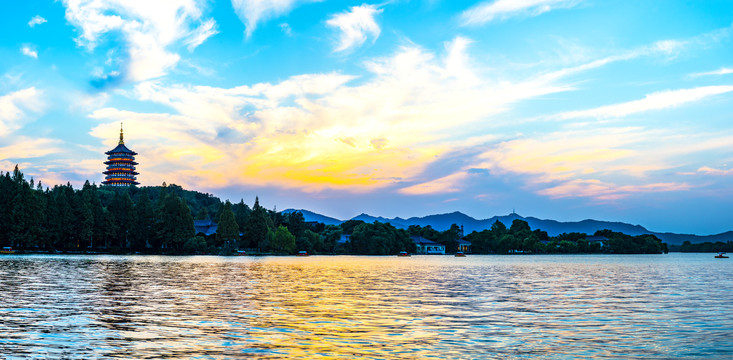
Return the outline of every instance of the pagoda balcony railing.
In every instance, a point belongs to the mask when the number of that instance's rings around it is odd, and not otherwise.
[[[127,161],[116,160],[112,161],[108,161],[104,162],[105,165],[112,166],[127,166],[125,165],[133,166],[138,165],[138,163],[133,161]]]
[[[130,177],[136,175],[136,173],[130,172],[107,172],[107,177],[115,176],[124,177]]]
[[[105,171],[108,172],[113,172],[117,171],[124,172],[134,172],[135,170],[135,168],[109,168]]]

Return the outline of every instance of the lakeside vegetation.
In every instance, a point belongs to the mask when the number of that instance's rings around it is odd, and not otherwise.
[[[715,253],[722,252],[733,252],[733,241],[721,242],[722,241],[712,242],[694,243],[694,244],[689,241],[684,241],[682,245],[670,246],[670,249],[674,251],[685,252]]]
[[[533,253],[537,254],[560,253],[659,253],[667,251],[667,245],[653,235],[632,236],[608,230],[597,231],[593,236],[604,240],[589,240],[588,234],[576,233],[562,234],[552,237],[540,229],[531,229],[526,221],[514,220],[509,228],[497,221],[488,229],[463,236],[461,228],[455,224],[445,231],[413,225],[406,229],[399,229],[388,223],[368,223],[352,219],[337,226],[305,221],[301,212],[284,213],[263,208],[256,197],[251,208],[242,200],[233,204],[208,194],[186,190],[176,185],[144,187],[121,187],[99,186],[86,182],[81,189],[74,189],[69,183],[45,188],[41,182],[27,181],[17,165],[13,172],[0,173],[0,245],[31,252],[85,252],[175,254],[230,254],[238,250],[269,254],[293,254],[301,250],[313,254],[345,254],[390,255],[405,251],[414,253],[417,247],[410,236],[419,236],[444,245],[447,253],[456,252],[460,238],[472,242],[472,253],[487,254]],[[194,220],[212,220],[218,224],[216,233],[206,236],[195,231]],[[339,241],[344,234],[350,235],[347,242]]]

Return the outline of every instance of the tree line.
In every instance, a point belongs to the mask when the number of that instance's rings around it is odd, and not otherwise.
[[[300,212],[279,212],[262,207],[257,196],[251,208],[242,200],[233,204],[208,194],[186,190],[175,184],[149,187],[123,187],[99,186],[85,182],[81,189],[75,189],[69,184],[44,188],[40,181],[36,185],[33,179],[27,180],[17,166],[12,172],[0,173],[0,246],[35,252],[78,252],[200,254],[230,254],[237,250],[276,254],[291,254],[301,251],[317,254],[349,254],[388,255],[406,251],[414,254],[416,246],[411,237],[418,236],[443,244],[447,253],[454,253],[464,232],[457,224],[444,231],[414,225],[406,229],[399,229],[388,223],[368,223],[358,220],[348,220],[336,226],[306,221]],[[464,236],[472,245],[472,253],[658,253],[666,251],[666,245],[653,235],[631,236],[606,230],[600,231],[594,235],[608,237],[607,243],[588,242],[586,234],[574,233],[551,237],[539,229],[532,230],[524,220],[515,220],[509,228],[497,221],[491,228]],[[195,232],[194,219],[215,221],[218,225],[216,233],[209,236]],[[349,235],[348,241],[340,241],[343,235]]]
[[[682,245],[678,246],[674,246],[674,250],[682,252],[699,252],[703,253],[720,252],[733,252],[733,241],[721,242],[723,241],[696,243],[694,244],[689,241],[684,241]]]

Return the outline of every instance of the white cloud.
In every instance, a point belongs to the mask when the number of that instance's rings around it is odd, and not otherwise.
[[[320,1],[321,0],[232,0],[232,5],[236,13],[240,19],[245,25],[245,29],[246,37],[249,38],[257,28],[258,23],[287,14],[294,8],[301,4]]]
[[[403,194],[412,195],[440,194],[457,192],[462,190],[461,185],[462,182],[470,176],[466,171],[461,171],[456,173],[434,180],[418,184],[400,189],[399,192]]]
[[[393,185],[398,178],[412,181],[441,154],[467,145],[468,141],[452,141],[466,136],[476,136],[475,126],[483,124],[491,116],[505,111],[511,103],[567,89],[532,79],[513,83],[495,81],[465,74],[480,74],[470,67],[472,62],[466,51],[471,40],[458,38],[446,45],[445,52],[436,54],[417,47],[402,47],[392,56],[373,60],[365,64],[369,74],[355,82],[356,76],[335,73],[297,75],[275,84],[263,83],[224,89],[212,87],[165,86],[160,82],[147,81],[136,86],[135,96],[140,100],[162,104],[175,110],[168,114],[145,114],[109,108],[93,112],[92,117],[104,122],[92,131],[92,135],[113,143],[119,120],[124,120],[131,139],[137,139],[136,151],[148,153],[146,173],[157,183],[164,180],[192,186],[265,185],[276,185],[314,191],[332,188],[358,192]],[[427,191],[428,185],[414,191]]]
[[[279,26],[282,32],[288,36],[292,36],[292,29],[288,23],[281,23]]]
[[[45,156],[64,151],[61,147],[61,140],[32,137],[18,136],[10,139],[10,143],[0,148],[0,160],[13,160],[17,162],[18,159],[26,159]]]
[[[558,118],[564,119],[585,118],[618,118],[641,112],[656,110],[661,110],[676,107],[688,103],[698,101],[711,96],[727,93],[733,91],[733,86],[707,86],[690,89],[686,89],[658,92],[647,95],[644,99],[617,104],[604,106],[593,109],[569,112],[558,115]]]
[[[714,71],[704,72],[691,74],[690,77],[698,77],[705,76],[722,75],[733,74],[733,68],[729,68],[723,67],[719,69]]]
[[[22,54],[33,58],[36,59],[38,58],[38,54],[36,50],[32,49],[29,45],[23,45],[20,50]]]
[[[351,7],[348,11],[334,15],[326,23],[326,24],[339,30],[340,32],[339,42],[334,51],[340,52],[352,49],[361,46],[370,35],[374,42],[379,37],[381,29],[374,19],[375,15],[380,14],[382,10],[373,5],[365,5]]]
[[[138,82],[164,75],[179,62],[180,56],[167,49],[180,41],[192,50],[212,35],[216,34],[215,23],[212,19],[201,20],[202,11],[195,0],[150,1],[146,0],[63,0],[66,7],[66,19],[82,31],[76,39],[78,44],[92,50],[102,41],[102,35],[112,32],[121,33],[124,42],[119,45],[125,54],[113,54],[116,58],[107,60],[112,63],[118,63],[121,68],[107,69],[107,75],[118,71],[126,80]],[[104,75],[100,79],[117,77]]]
[[[710,175],[725,176],[733,174],[733,169],[731,169],[725,170],[712,168],[710,167],[705,166],[698,169],[697,172],[703,174]]]
[[[554,9],[563,8],[571,8],[578,4],[580,0],[496,0],[494,1],[485,1],[466,10],[461,14],[461,18],[463,25],[481,25],[493,21],[497,19],[502,20],[514,16],[524,15],[527,16],[536,16]]]
[[[28,26],[32,28],[36,26],[44,23],[48,21],[47,20],[39,15],[36,15],[28,22]]]
[[[593,179],[586,180],[580,179],[575,179],[556,186],[540,190],[538,193],[552,198],[593,198],[599,200],[615,200],[631,196],[636,193],[665,192],[685,191],[692,188],[691,184],[670,182],[658,183],[653,183],[638,185],[620,185]]]
[[[219,32],[216,28],[216,22],[212,19],[208,19],[195,30],[191,34],[189,38],[185,42],[189,51],[193,51],[197,47],[207,40],[210,37],[219,33]]]
[[[40,112],[43,108],[43,104],[40,99],[42,92],[32,87],[24,89],[0,97],[0,137],[4,137],[21,128],[26,123],[30,121],[28,112],[35,113]]]

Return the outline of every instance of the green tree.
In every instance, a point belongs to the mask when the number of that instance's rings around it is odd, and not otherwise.
[[[130,196],[127,191],[122,192],[118,190],[108,207],[109,212],[111,213],[115,221],[117,232],[116,239],[111,246],[122,249],[127,248],[130,240],[130,234],[133,229],[134,217],[134,205]]]
[[[236,222],[234,213],[232,210],[232,204],[227,200],[221,213],[216,234],[218,243],[223,244],[239,244],[239,226]]]
[[[351,219],[353,220],[348,220],[340,224],[341,229],[342,227],[343,234],[352,234],[354,229],[358,226],[358,225],[366,223],[365,222],[361,220],[357,220]]]
[[[155,229],[156,225],[156,214],[152,203],[148,195],[147,189],[143,188],[137,195],[137,201],[134,206],[134,222],[132,228],[133,230],[130,239],[131,243],[130,245],[133,250],[138,251],[142,251],[146,249],[155,242],[156,233]]]
[[[507,229],[505,225],[501,222],[497,220],[492,224],[491,229],[492,230],[490,230],[496,239],[500,239],[507,233]]]
[[[18,176],[14,174],[14,183],[17,188],[16,194],[13,199],[13,204],[10,221],[11,223],[9,235],[10,246],[27,248],[35,245],[34,240],[34,233],[39,233],[39,223],[36,218],[41,214],[33,212],[33,195],[29,184],[22,179],[22,173]],[[16,166],[16,173],[20,173],[19,172]]]
[[[275,232],[272,240],[271,247],[273,250],[279,253],[284,253],[293,254],[296,248],[295,241],[295,236],[290,233],[287,227],[280,225]]]
[[[341,237],[342,233],[342,229],[338,226],[334,225],[327,225],[321,234],[322,241],[323,245],[323,251],[326,253],[332,253],[336,250],[336,246]]]
[[[187,204],[174,192],[169,192],[165,197],[162,204],[159,215],[159,220],[158,235],[162,241],[162,247],[173,251],[177,251],[181,250],[183,243],[187,240],[195,235],[195,230],[193,224],[193,218]]]
[[[516,235],[521,232],[524,231],[531,231],[531,229],[529,225],[526,221],[519,219],[514,219],[509,230],[509,233]]]
[[[183,247],[183,251],[188,254],[204,254],[207,250],[207,245],[206,241],[203,237],[199,236],[195,236],[190,238],[184,243]]]
[[[408,230],[398,229],[388,223],[383,223],[376,221],[372,224],[364,223],[360,224],[355,227],[350,237],[352,250],[354,254],[377,255],[394,255],[402,251],[415,252],[415,244],[410,238]]]
[[[245,224],[252,210],[244,203],[243,199],[240,199],[240,203],[233,205],[233,209],[235,214],[235,219],[239,227],[239,231],[244,234],[245,230]]]
[[[267,233],[270,228],[274,228],[274,226],[268,226],[273,223],[270,217],[269,217],[266,209],[260,206],[258,197],[257,196],[252,211],[252,212],[246,221],[244,229],[244,237],[242,240],[240,247],[249,248],[253,248],[267,241]]]
[[[210,216],[206,207],[201,207],[197,213],[195,219],[196,220],[209,220],[210,218]]]

